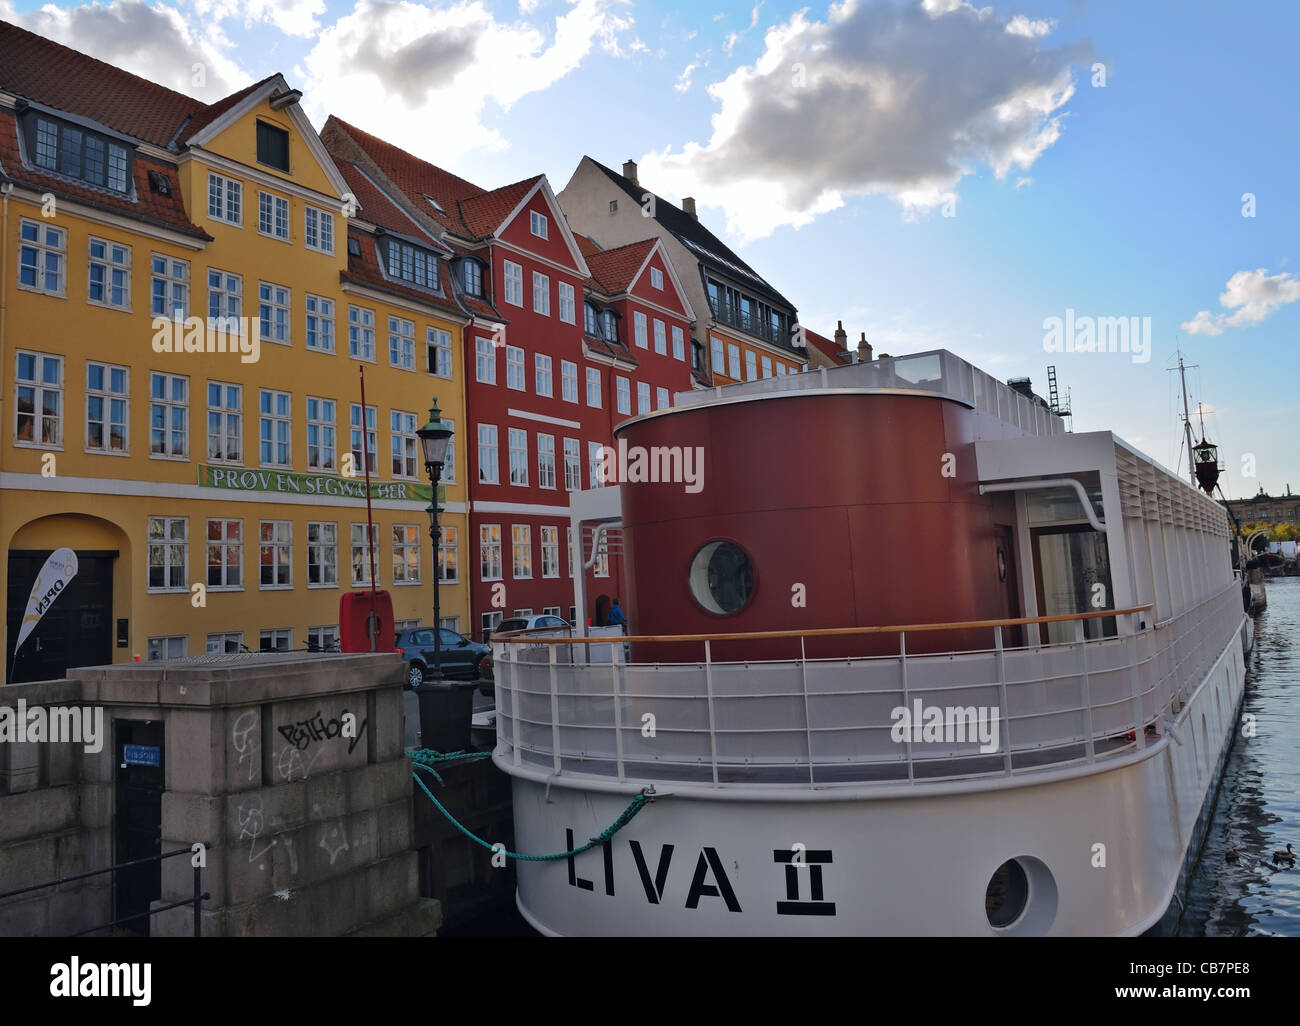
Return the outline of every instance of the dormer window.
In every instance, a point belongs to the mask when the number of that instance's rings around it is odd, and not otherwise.
[[[599,332],[597,324],[597,311],[593,304],[589,303],[584,303],[584,327],[586,334],[595,337],[599,337]]]
[[[467,294],[475,296],[482,296],[482,266],[475,260],[465,257],[460,264],[462,286]]]
[[[45,116],[36,116],[31,120],[28,139],[34,164],[40,168],[119,193],[128,193],[130,178],[130,152],[128,148],[105,137]]]
[[[606,340],[613,342],[619,342],[616,316],[612,310],[606,309],[601,313],[601,320],[603,331],[603,335]]]
[[[439,291],[438,280],[438,264],[436,256],[429,252],[404,242],[389,238],[384,241],[386,253],[386,269],[389,277],[411,283],[433,291]]]

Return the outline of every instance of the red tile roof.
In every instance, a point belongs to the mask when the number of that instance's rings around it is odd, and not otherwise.
[[[845,363],[846,359],[842,351],[832,339],[823,336],[809,329],[804,328],[804,336],[809,345],[813,346],[824,354],[830,359],[837,363]]]
[[[127,217],[165,227],[205,240],[211,238],[203,229],[191,223],[185,210],[175,166],[137,153],[132,163],[135,198],[24,166],[20,158],[17,121],[12,112],[0,112],[0,176],[25,186]],[[148,180],[151,170],[166,177],[170,184],[169,197],[155,191]]]
[[[543,175],[536,175],[527,179],[459,201],[460,219],[469,238],[484,238],[495,233],[502,223],[541,179]]]
[[[351,282],[411,300],[461,316],[465,313],[456,301],[450,270],[445,261],[439,261],[440,282],[444,295],[440,297],[432,293],[392,281],[385,277],[381,271],[373,237],[357,229],[349,228],[349,242],[355,241],[360,252],[359,256],[353,254],[349,245],[348,270],[340,273],[340,281]]]
[[[335,163],[357,202],[362,219],[391,231],[407,236],[433,239],[432,235],[402,210],[387,196],[355,164],[335,158]]]
[[[590,257],[603,251],[600,246],[596,243],[588,236],[574,233],[575,240],[581,253],[585,259],[589,259]]]
[[[614,295],[626,292],[631,286],[634,278],[658,240],[651,238],[589,255],[585,255],[589,269],[597,287],[606,294]]]
[[[183,135],[177,142],[181,143],[195,135],[252,93],[277,76],[271,75],[223,98],[208,106],[193,118],[184,128]]]

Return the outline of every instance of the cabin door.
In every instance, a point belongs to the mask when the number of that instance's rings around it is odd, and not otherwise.
[[[1022,616],[1019,592],[1019,577],[1016,569],[1012,527],[1005,525],[995,525],[996,562],[995,566],[1001,588],[1002,606],[1001,619],[1016,619]],[[1003,635],[1005,647],[1020,647],[1023,643],[1023,627],[1017,626],[1004,629]]]

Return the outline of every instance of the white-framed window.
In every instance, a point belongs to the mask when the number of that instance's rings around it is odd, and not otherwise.
[[[553,396],[552,357],[540,353],[535,355],[535,384],[537,395],[549,398]]]
[[[579,439],[565,438],[563,442],[563,448],[566,491],[572,491],[581,490],[581,468]]]
[[[478,440],[478,478],[480,483],[491,484],[499,484],[498,434],[496,425],[479,424],[477,432]]]
[[[336,409],[335,400],[306,396],[306,428],[307,466],[310,471],[334,472],[336,465]]]
[[[151,257],[151,273],[150,298],[152,315],[175,319],[184,319],[189,314],[189,290],[190,268],[189,262],[154,253]]]
[[[373,310],[350,305],[348,310],[349,324],[349,355],[354,358],[375,362],[375,315]]]
[[[455,460],[455,447],[456,437],[454,431],[454,421],[444,416],[442,419],[452,431],[452,435],[448,440],[441,480],[446,483],[454,483],[456,479]]]
[[[525,391],[526,387],[524,367],[524,353],[522,349],[514,346],[506,346],[507,387],[516,390]]]
[[[660,410],[666,409],[670,407],[670,396],[669,389],[662,387],[656,387],[656,408]]]
[[[775,369],[776,371],[776,376],[785,376],[787,373],[787,368],[785,364],[777,360]]]
[[[351,523],[350,528],[350,549],[352,586],[371,585],[371,567],[370,563],[372,549],[376,576],[375,585],[379,585],[381,558],[379,548],[379,524]]]
[[[458,581],[458,528],[454,526],[442,526],[438,547],[438,573],[440,581],[453,583]]]
[[[242,386],[229,383],[209,381],[207,385],[207,457],[210,462],[242,463]]]
[[[460,629],[460,616],[445,616],[440,618],[440,626],[458,635],[462,633]]]
[[[667,355],[666,330],[666,325],[662,320],[655,318],[653,322],[654,350],[659,355]]]
[[[259,304],[260,336],[262,340],[291,345],[290,309],[291,299],[290,288],[266,282],[259,282]]]
[[[465,257],[461,259],[460,264],[461,281],[465,292],[473,296],[483,296],[483,291],[482,283],[483,271],[482,265],[472,258]]]
[[[664,286],[663,271],[653,266],[650,270],[650,277],[652,288],[659,290],[663,290]]]
[[[21,350],[16,351],[15,444],[21,446],[39,446],[49,448],[61,448],[63,444],[63,390],[64,368],[63,357]]]
[[[243,648],[243,632],[223,632],[221,633],[210,633],[206,636],[205,649],[207,654],[239,654]]]
[[[528,486],[527,432],[522,429],[508,428],[508,450],[510,481],[511,485]]]
[[[307,522],[308,571],[308,587],[338,587],[338,534],[336,522]]]
[[[575,404],[579,402],[577,364],[566,360],[561,360],[562,400]]]
[[[319,209],[306,204],[304,210],[305,224],[304,241],[307,248],[328,254],[334,254],[334,215],[330,212]]]
[[[563,323],[576,324],[575,299],[575,293],[574,286],[570,283],[559,281],[557,285],[559,318]]]
[[[391,458],[392,476],[396,478],[417,479],[419,471],[417,456],[420,450],[416,433],[417,427],[417,417],[414,413],[392,410],[390,414]]]
[[[757,357],[755,352],[751,350],[746,350],[745,355],[745,380],[750,381],[758,379],[757,361]]]
[[[568,576],[572,579],[575,575],[575,565],[573,540],[574,536],[573,528],[570,526],[565,528],[565,539],[566,555],[568,566]]]
[[[324,626],[309,626],[307,634],[309,652],[340,652],[340,641],[338,625],[326,625]]]
[[[183,459],[188,457],[189,377],[158,372],[150,372],[150,452],[153,457]]]
[[[728,376],[738,381],[741,380],[741,365],[740,350],[738,345],[733,343],[728,343]]]
[[[533,284],[533,306],[534,312],[546,316],[550,316],[550,276],[534,271],[532,276]]]
[[[289,227],[290,223],[289,203],[287,199],[259,190],[259,233],[278,239],[288,241],[290,233]]]
[[[262,389],[259,393],[259,463],[264,466],[291,467],[291,395],[287,392]]]
[[[333,353],[335,348],[334,337],[334,300],[308,293],[305,298],[306,348],[323,352]]]
[[[129,311],[131,302],[131,247],[91,236],[88,240],[88,303]]]
[[[451,346],[451,337],[449,332],[427,325],[426,339],[427,345],[427,361],[428,373],[449,379],[453,377]]]
[[[637,396],[638,414],[645,414],[651,412],[651,387],[649,383],[643,381],[637,383]]]
[[[616,376],[616,409],[619,414],[628,415],[631,411],[631,391],[630,380],[623,376]]]
[[[761,372],[763,378],[770,378],[774,376],[773,371],[773,364],[772,359],[765,355],[761,357]]]
[[[648,348],[648,336],[647,317],[645,313],[637,310],[634,314],[634,333],[636,346],[642,348]]]
[[[208,268],[208,317],[222,324],[228,323],[230,332],[237,330],[238,320],[242,315],[242,276],[214,268]]]
[[[293,559],[292,536],[292,522],[284,520],[261,520],[259,524],[259,588],[266,590],[291,588],[293,581],[292,571]]]
[[[480,545],[481,581],[502,581],[502,542],[500,525],[480,525]],[[496,622],[500,622],[500,613]]]
[[[208,216],[215,220],[242,227],[242,183],[238,180],[232,179],[210,171],[208,177]]]
[[[362,410],[360,404],[352,403],[349,408],[350,450],[352,454],[354,471],[363,475],[367,467],[377,473],[378,468],[377,455],[377,406],[366,405],[364,412],[364,428]]]
[[[589,488],[604,487],[603,459],[602,446],[600,442],[588,442],[589,478]]]
[[[19,218],[19,250],[18,283],[20,288],[56,296],[64,296],[66,283],[66,230],[49,225]]]
[[[554,526],[541,526],[540,531],[541,553],[541,573],[543,578],[555,578],[559,576],[559,541],[558,528]],[[554,615],[558,615],[558,606],[557,611]]]
[[[490,338],[478,337],[476,341],[476,380],[481,383],[496,384],[496,347]]]
[[[609,576],[608,547],[607,536],[602,532],[596,551],[592,571],[594,577],[604,578]]]
[[[512,525],[512,574],[515,579],[529,579],[533,578],[532,565],[531,530],[530,525]]]
[[[147,642],[147,661],[153,661],[183,658],[187,657],[187,636],[150,637]]]
[[[497,626],[499,626],[504,617],[504,613],[501,609],[496,611],[486,612],[481,614],[481,622],[482,640],[485,644]]]
[[[542,615],[547,615],[559,618],[561,615],[561,606],[544,606],[542,609]]]
[[[504,259],[503,264],[504,286],[505,284],[504,294],[505,302],[517,306],[523,307],[523,271],[522,266],[511,261]]]
[[[586,368],[587,405],[594,408],[600,408],[602,404],[601,397],[601,371],[596,368]]]
[[[392,565],[394,585],[403,584],[417,584],[421,581],[419,527],[415,525],[396,524],[392,526]]]
[[[259,652],[288,652],[293,650],[292,628],[280,628],[259,630]]]
[[[672,344],[673,358],[679,360],[685,360],[684,337],[684,330],[679,326],[674,325],[672,328]]]
[[[242,590],[242,519],[209,518],[206,523],[206,544],[207,588],[211,590]]]
[[[149,516],[147,525],[148,541],[148,565],[147,590],[152,592],[169,591],[189,592],[189,584],[187,577],[188,553],[188,517]]]
[[[129,370],[125,367],[88,361],[86,369],[86,431],[85,448],[90,451],[125,454],[129,452]]]
[[[548,218],[544,215],[537,211],[533,210],[530,213],[530,230],[531,234],[543,239],[548,239]]]
[[[537,438],[539,487],[553,490],[556,486],[556,464],[555,439],[553,435],[538,433]]]
[[[726,370],[724,354],[724,346],[723,341],[719,338],[710,336],[711,356],[711,365],[712,371],[716,374],[725,374]]]
[[[388,319],[390,366],[413,371],[415,367],[414,352],[414,322],[390,315]]]

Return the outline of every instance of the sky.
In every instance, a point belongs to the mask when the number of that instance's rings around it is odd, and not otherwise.
[[[1177,352],[1184,356],[1191,405],[1204,404],[1206,432],[1221,448],[1229,497],[1300,490],[1300,403],[1295,348],[1300,322],[1300,194],[1293,72],[1300,3],[1190,0],[1037,0],[981,6],[954,0],[849,0],[836,4],[741,0],[673,4],[646,0],[469,0],[423,3],[364,0],[124,0],[95,4],[0,1],[0,17],[171,87],[210,101],[277,71],[304,93],[303,107],[318,129],[332,113],[489,189],[544,172],[559,193],[584,153],[612,167],[637,159],[642,184],[672,199],[695,196],[701,218],[798,307],[800,323],[829,336],[840,319],[853,340],[864,331],[879,355],[947,348],[1000,378],[1025,376],[1046,396],[1049,363],[1072,404],[1074,431],[1113,430],[1169,468],[1187,467],[1178,412]]]

